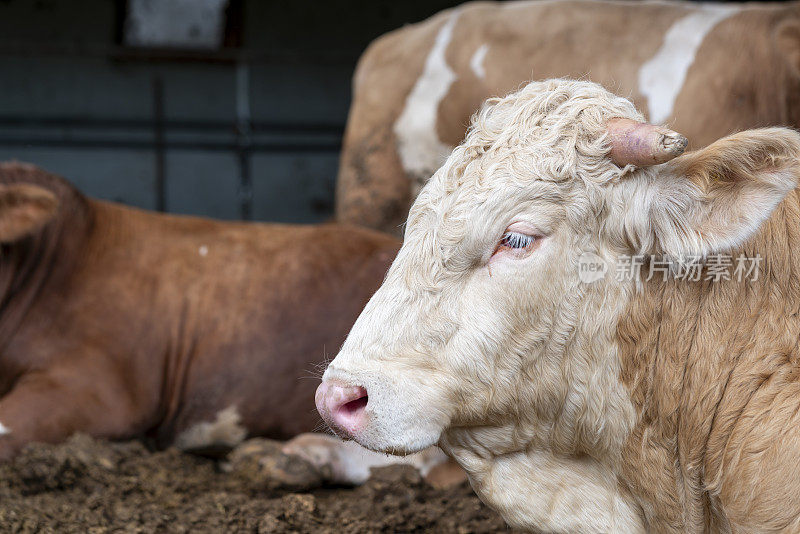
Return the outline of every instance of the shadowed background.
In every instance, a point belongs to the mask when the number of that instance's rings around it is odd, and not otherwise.
[[[16,159],[35,163],[70,179],[87,194],[145,208],[222,218],[314,223],[331,218],[340,143],[350,101],[350,80],[359,55],[372,39],[403,24],[418,21],[458,2],[442,0],[412,0],[400,2],[353,0],[332,2],[241,0],[169,0],[177,10],[159,17],[157,0],[0,0],[0,160]],[[181,5],[207,10],[195,21],[189,20]],[[159,35],[169,35],[173,42],[159,42]]]

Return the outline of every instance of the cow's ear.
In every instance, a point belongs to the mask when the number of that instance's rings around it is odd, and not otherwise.
[[[12,184],[8,185],[0,185],[0,242],[12,242],[34,233],[44,227],[56,214],[58,207],[58,201],[53,193],[44,188],[28,184]]]
[[[800,134],[787,128],[765,128],[746,131],[726,137],[703,149],[686,154],[654,169],[645,187],[639,187],[632,218],[641,244],[647,244],[645,252],[661,253],[672,257],[701,256],[729,251],[752,236],[787,194],[797,186],[800,179]]]

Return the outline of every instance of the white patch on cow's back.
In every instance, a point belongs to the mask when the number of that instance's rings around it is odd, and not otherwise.
[[[676,99],[684,83],[687,73],[695,58],[696,53],[708,33],[719,23],[726,18],[740,11],[740,7],[723,5],[707,4],[677,21],[666,33],[661,47],[653,57],[642,65],[639,71],[639,90],[647,99],[649,120],[654,123],[663,123],[671,116]]]
[[[199,247],[198,252],[201,257],[206,257],[208,254],[209,250],[207,246],[205,245],[203,245]]]
[[[436,131],[436,123],[439,104],[446,95],[456,78],[456,74],[447,64],[445,54],[452,37],[453,32],[459,13],[454,11],[439,31],[432,48],[426,60],[423,72],[407,97],[404,108],[394,125],[394,131],[397,137],[399,155],[404,169],[409,174],[422,183],[442,164],[453,148],[441,142]]]
[[[181,433],[175,440],[174,446],[182,450],[199,450],[218,447],[232,448],[244,441],[247,435],[247,429],[240,425],[241,417],[235,406],[231,406],[217,413],[215,420],[211,422],[201,422]]]
[[[485,69],[483,64],[484,60],[489,48],[489,44],[483,44],[477,49],[471,58],[470,63],[471,69],[476,76],[480,79],[485,79],[486,74]]]
[[[11,432],[11,430],[7,427],[0,423],[0,436],[10,434]]]

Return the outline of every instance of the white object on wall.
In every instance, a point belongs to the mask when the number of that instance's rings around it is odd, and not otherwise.
[[[151,48],[216,49],[222,45],[225,21],[225,10],[229,0],[128,0],[128,10],[124,30],[124,44],[128,46]]]

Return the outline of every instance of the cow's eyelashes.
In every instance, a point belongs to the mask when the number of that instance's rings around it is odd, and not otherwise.
[[[494,254],[504,253],[518,258],[525,257],[536,249],[541,240],[540,236],[535,235],[516,230],[506,229],[495,249]]]
[[[524,249],[529,247],[535,241],[535,237],[518,232],[506,231],[501,238],[499,245],[501,247],[506,247],[512,249]]]

